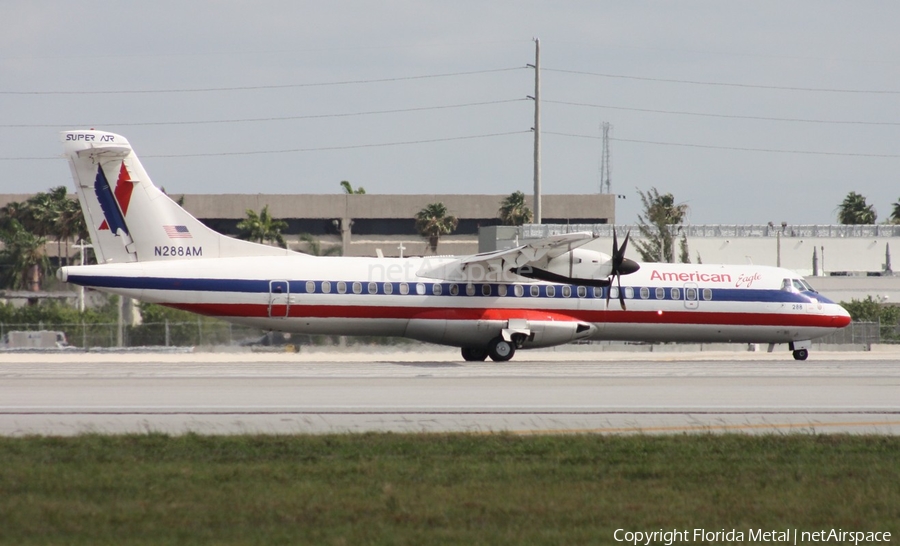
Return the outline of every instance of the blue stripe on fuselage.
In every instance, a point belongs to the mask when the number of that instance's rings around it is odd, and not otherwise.
[[[133,277],[70,275],[67,282],[92,287],[143,290],[158,290],[247,293],[270,293],[270,280],[189,278]],[[809,303],[813,298],[822,303],[834,303],[817,293],[807,292],[803,293],[791,292],[778,289],[736,289],[712,289],[712,300],[699,299],[699,303],[713,302],[796,303]],[[466,295],[466,283],[408,283],[409,294],[401,294],[399,286],[401,282],[376,282],[378,295],[385,295],[384,284],[391,284],[392,296],[414,296],[419,295],[434,296],[433,288],[435,284],[441,284],[441,297],[501,297],[515,299],[535,298],[526,289],[523,296],[506,295],[498,296],[498,284],[511,287],[516,283],[487,283],[491,287],[490,296],[482,296],[480,287],[485,283],[475,284],[476,290],[472,296]],[[572,286],[570,297],[564,297],[558,284],[555,296],[547,296],[545,288],[551,285],[541,285],[540,298],[587,300],[606,298],[605,290],[600,297],[591,297],[591,291],[584,297],[577,296],[577,287]],[[671,298],[671,288],[677,288],[684,295],[683,286],[666,287],[664,299],[626,298],[630,301],[660,302],[665,301],[685,301],[683,297],[676,299]],[[289,294],[306,294],[306,280],[289,280]],[[346,291],[342,296],[373,295],[366,291],[367,282],[361,281],[364,290],[357,295],[350,288],[354,281],[346,281]],[[321,279],[315,282],[315,294],[324,294]],[[424,284],[426,294],[417,294],[415,284]],[[338,281],[332,281],[329,294],[336,295]],[[459,287],[458,294],[451,294],[450,287],[455,284]],[[633,287],[636,295],[641,287]]]

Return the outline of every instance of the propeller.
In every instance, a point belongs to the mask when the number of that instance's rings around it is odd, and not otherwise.
[[[635,261],[625,258],[625,254],[630,236],[630,230],[626,235],[621,247],[618,246],[617,237],[615,228],[613,228],[613,239],[612,268],[610,274],[610,282],[607,291],[606,304],[608,309],[612,284],[612,277],[615,277],[618,289],[618,296],[622,310],[626,310],[625,299],[621,287],[621,275],[634,273],[639,269],[639,265]]]

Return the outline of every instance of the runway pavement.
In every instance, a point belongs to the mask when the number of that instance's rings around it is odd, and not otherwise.
[[[712,352],[694,353],[625,353],[573,351],[522,353],[509,363],[462,363],[452,350],[401,353],[376,352],[274,353],[124,354],[118,353],[0,354],[0,435],[68,435],[86,432],[308,433],[386,431],[411,432],[537,433],[832,432],[900,434],[900,355],[892,353],[814,353],[807,362],[796,362],[786,353]]]

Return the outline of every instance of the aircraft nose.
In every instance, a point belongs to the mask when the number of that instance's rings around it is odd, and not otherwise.
[[[845,308],[839,305],[836,305],[836,313],[832,320],[833,324],[837,327],[845,327],[851,323],[852,319],[850,315]]]

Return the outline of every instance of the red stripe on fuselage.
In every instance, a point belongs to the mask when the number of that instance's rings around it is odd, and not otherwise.
[[[444,309],[429,307],[312,305],[295,304],[290,306],[288,318],[390,319],[493,320],[526,319],[532,321],[551,321],[601,323],[733,325],[838,328],[846,327],[850,322],[850,317],[801,313],[794,314],[692,311],[632,311],[550,310],[487,308],[450,308]],[[223,317],[238,317],[269,318],[269,306],[257,304],[205,303],[180,303],[165,305],[200,314]],[[284,305],[273,305],[272,317],[284,317]]]

